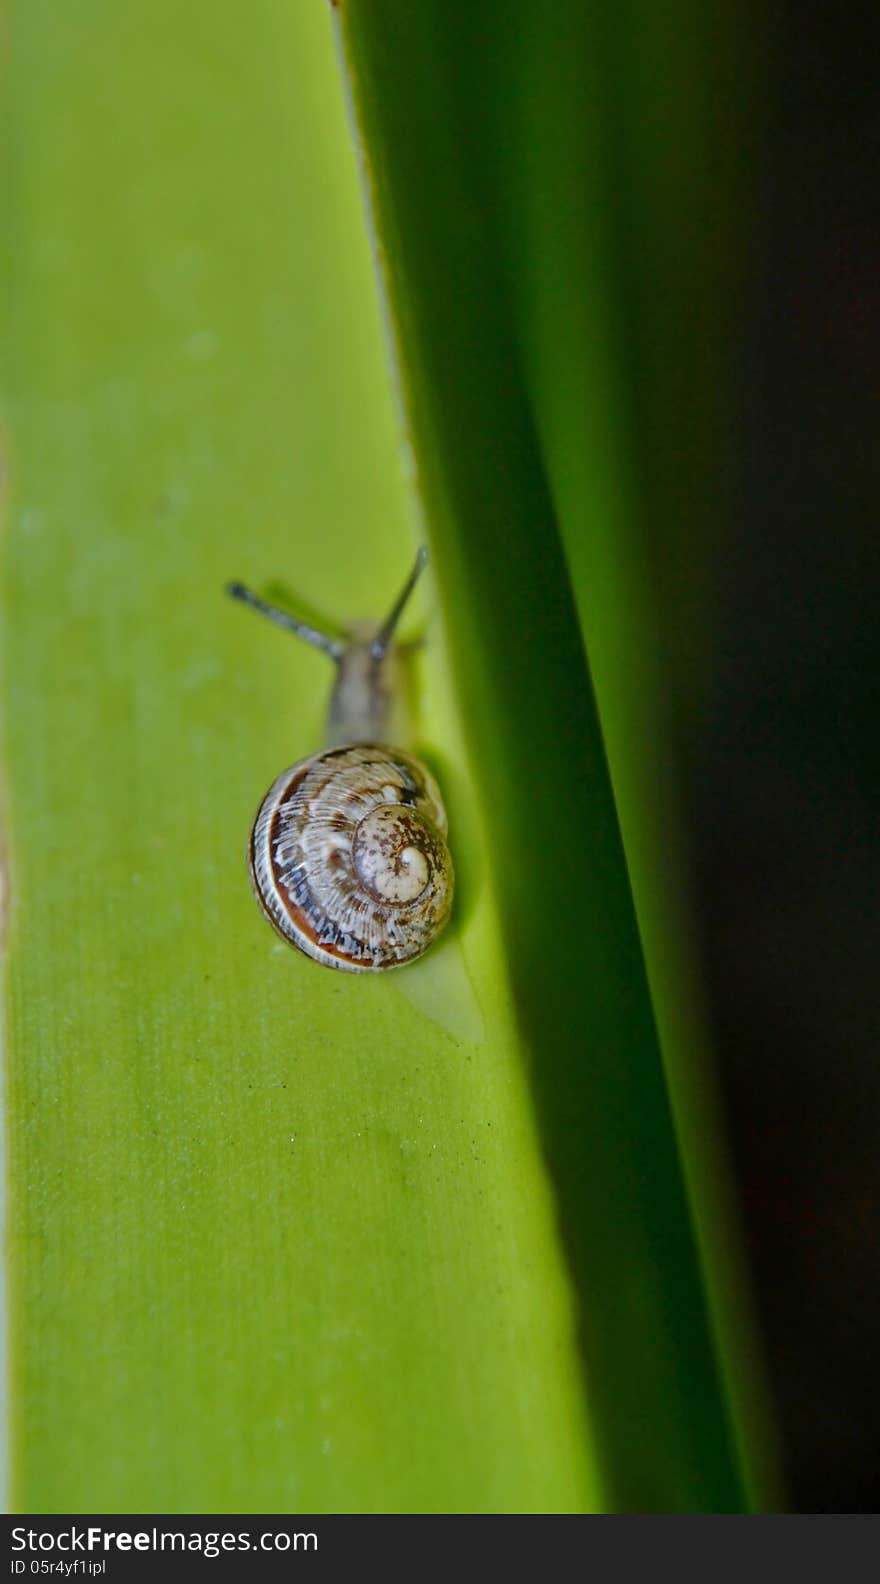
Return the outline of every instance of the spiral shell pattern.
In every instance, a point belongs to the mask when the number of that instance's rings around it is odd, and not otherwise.
[[[374,971],[409,963],[429,947],[447,922],[453,895],[453,869],[446,842],[447,819],[436,782],[416,759],[384,746],[360,743],[319,753],[289,768],[275,782],[260,805],[251,836],[250,871],[254,891],[266,916],[283,938],[321,964],[353,972]]]

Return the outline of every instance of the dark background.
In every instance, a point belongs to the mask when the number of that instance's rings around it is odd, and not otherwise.
[[[712,677],[698,730],[689,732],[685,756],[704,959],[753,1272],[793,1503],[801,1511],[877,1511],[880,1506],[880,942],[880,831],[878,827],[878,679],[880,675],[880,476],[877,389],[880,378],[880,30],[866,9],[791,3],[765,6],[759,17],[762,115],[750,176],[755,221],[743,298],[728,465],[732,504],[715,573]]]

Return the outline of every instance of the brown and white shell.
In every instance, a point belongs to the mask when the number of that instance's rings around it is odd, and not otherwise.
[[[436,783],[418,759],[382,745],[358,743],[324,751],[297,763],[278,777],[262,802],[253,827],[250,848],[250,874],[255,894],[268,919],[284,939],[321,964],[353,972],[368,972],[408,964],[427,950],[448,921],[454,886],[453,868],[446,841],[447,819]]]

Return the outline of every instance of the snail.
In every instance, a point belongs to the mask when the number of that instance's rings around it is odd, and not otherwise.
[[[254,820],[249,847],[249,872],[255,896],[264,914],[283,939],[320,964],[351,972],[372,972],[409,964],[428,949],[448,922],[454,886],[453,867],[446,840],[447,818],[438,787],[428,770],[412,755],[388,744],[402,734],[403,692],[400,681],[400,646],[394,641],[399,620],[428,557],[422,548],[401,592],[379,629],[359,625],[344,644],[265,602],[238,582],[228,585],[229,593],[325,653],[337,668],[328,717],[327,748],[284,769],[266,793]]]

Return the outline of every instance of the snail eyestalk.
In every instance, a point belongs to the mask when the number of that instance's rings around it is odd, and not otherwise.
[[[261,599],[241,583],[233,582],[227,585],[227,592],[230,596],[243,602],[280,626],[296,635],[331,658],[337,664],[341,662],[345,649],[345,645],[306,623],[271,605]]]
[[[402,614],[417,582],[427,562],[428,554],[426,547],[422,546],[418,550],[413,567],[403,587],[390,612],[372,641],[370,648],[371,658],[379,663],[385,658]]]

